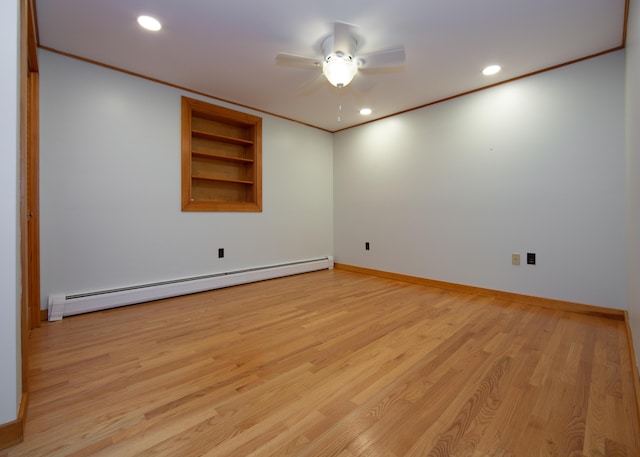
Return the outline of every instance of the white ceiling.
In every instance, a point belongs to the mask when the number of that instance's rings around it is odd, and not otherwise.
[[[105,64],[225,100],[331,131],[335,131],[598,53],[622,46],[626,0],[231,0],[36,0],[36,6],[40,46]],[[342,89],[335,88],[322,78],[320,70],[295,68],[276,65],[275,57],[278,52],[315,56],[321,55],[320,41],[332,33],[335,20],[359,25],[361,33],[360,52],[365,54],[405,45],[406,64],[399,69],[358,74],[350,85]],[[144,31],[135,20],[140,13],[155,16],[164,26],[160,32]],[[494,63],[501,64],[504,70],[492,78],[481,75],[482,67]],[[357,112],[364,106],[372,108],[374,113],[366,119]]]

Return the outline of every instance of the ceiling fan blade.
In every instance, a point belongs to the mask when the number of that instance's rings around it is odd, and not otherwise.
[[[298,94],[302,96],[308,96],[313,94],[321,88],[327,85],[326,80],[322,74],[318,72],[318,75],[313,79],[308,81],[299,88]]]
[[[303,68],[310,68],[314,69],[322,67],[322,59],[303,56],[287,53],[278,53],[276,57],[276,61],[278,65],[293,66]]]
[[[359,102],[366,101],[366,98],[371,91],[376,85],[372,79],[373,78],[367,78],[360,74],[358,74],[351,83],[344,88],[348,92]]]
[[[334,24],[333,47],[333,52],[336,53],[342,52],[344,54],[353,56],[355,54],[357,43],[358,27],[354,25],[338,21]]]
[[[399,66],[405,62],[406,56],[404,47],[388,50],[356,57],[362,69]]]

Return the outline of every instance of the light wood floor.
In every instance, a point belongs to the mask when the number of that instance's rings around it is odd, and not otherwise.
[[[334,269],[65,319],[33,331],[30,378],[32,389],[28,410],[25,442],[0,454],[12,457],[63,456],[286,456],[459,456],[463,457],[592,456],[639,456],[639,428],[635,408],[631,369],[624,322],[533,307]]]

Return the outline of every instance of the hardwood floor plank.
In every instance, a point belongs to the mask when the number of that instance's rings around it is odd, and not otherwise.
[[[624,322],[511,302],[503,297],[481,296],[342,270],[323,271],[68,318],[43,325],[32,333],[29,381],[31,388],[24,442],[3,452],[2,457],[252,456],[341,457],[385,456],[518,457],[547,455],[599,457],[640,455],[631,362]]]

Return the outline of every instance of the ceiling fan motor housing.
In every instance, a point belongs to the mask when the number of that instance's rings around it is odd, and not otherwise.
[[[357,42],[355,38],[350,36],[348,40],[343,40],[343,44],[340,46],[334,46],[334,35],[328,37],[322,42],[321,46],[325,62],[328,61],[330,57],[334,56],[342,58],[349,58],[351,61],[354,58],[357,46]]]

